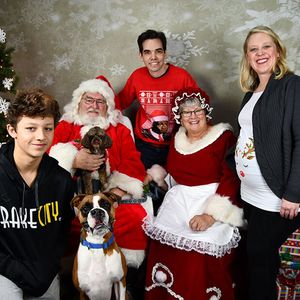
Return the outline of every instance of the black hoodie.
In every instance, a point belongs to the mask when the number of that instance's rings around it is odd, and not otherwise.
[[[69,173],[60,167],[56,160],[44,154],[38,170],[38,175],[32,187],[28,186],[22,178],[15,165],[13,157],[14,143],[9,143],[0,147],[0,274],[12,281],[27,294],[38,297],[45,293],[59,270],[59,264],[65,248],[68,232],[73,214],[70,203],[74,193],[74,185]]]

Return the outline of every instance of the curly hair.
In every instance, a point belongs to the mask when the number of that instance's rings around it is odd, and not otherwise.
[[[174,119],[177,124],[180,124],[180,120],[182,111],[185,106],[196,105],[200,107],[205,110],[206,117],[210,120],[212,118],[211,115],[213,109],[210,105],[210,99],[206,92],[199,88],[188,88],[180,90],[175,94],[174,98],[176,100],[174,101],[174,105],[172,108],[172,112],[174,116]]]
[[[15,128],[19,120],[22,116],[33,117],[53,117],[54,121],[54,125],[56,126],[61,116],[58,103],[52,96],[46,93],[40,89],[29,89],[31,90],[18,91],[15,99],[10,102],[7,113],[7,123]]]
[[[280,79],[287,73],[291,72],[288,67],[286,61],[286,49],[279,37],[273,30],[266,26],[258,26],[251,29],[248,34],[244,42],[243,47],[243,56],[240,63],[240,84],[241,88],[244,92],[253,91],[256,89],[259,84],[259,79],[256,73],[251,67],[247,59],[247,50],[249,38],[256,33],[264,33],[271,37],[276,46],[277,52],[279,53],[279,57],[273,70],[275,74],[275,79]]]

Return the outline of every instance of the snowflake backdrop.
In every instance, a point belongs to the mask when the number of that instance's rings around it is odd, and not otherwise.
[[[235,119],[242,94],[238,85],[238,67],[241,56],[242,43],[249,29],[258,25],[267,25],[274,29],[282,39],[287,47],[289,67],[300,75],[300,46],[299,42],[300,20],[300,0],[223,0],[191,0],[187,1],[175,0],[155,0],[150,2],[142,0],[46,0],[39,1],[29,0],[17,1],[1,0],[0,12],[1,26],[9,37],[8,44],[15,48],[13,63],[21,79],[18,87],[38,86],[47,90],[56,96],[62,106],[70,101],[72,92],[81,81],[103,74],[112,82],[115,90],[119,91],[132,71],[143,64],[138,55],[136,39],[141,32],[149,28],[164,31],[168,39],[169,62],[187,69],[211,97],[214,108],[215,121],[228,121],[235,125]],[[1,32],[0,39],[6,39]]]

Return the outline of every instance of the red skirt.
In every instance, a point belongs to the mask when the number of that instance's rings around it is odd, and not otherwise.
[[[204,300],[215,299],[234,300],[234,288],[231,268],[234,249],[223,257],[219,258],[205,254],[201,254],[195,251],[186,251],[162,244],[159,241],[151,240],[150,245],[147,264],[146,287],[145,300],[172,300],[177,299],[192,300],[199,299]],[[211,298],[214,294],[216,298]]]

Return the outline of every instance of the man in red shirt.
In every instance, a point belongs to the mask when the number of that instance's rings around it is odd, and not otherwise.
[[[197,83],[188,72],[181,68],[165,62],[167,57],[166,48],[167,41],[164,33],[153,30],[147,30],[140,35],[137,40],[139,48],[140,56],[145,66],[137,69],[130,75],[124,87],[118,95],[120,101],[119,105],[121,109],[125,109],[130,106],[136,98],[140,104],[136,114],[134,130],[136,141],[136,147],[141,153],[141,158],[146,169],[150,168],[153,164],[165,165],[169,147],[170,139],[174,130],[175,125],[171,110],[174,105],[174,96],[178,90],[190,88],[198,88]],[[162,132],[159,122],[164,121]]]
[[[199,89],[197,83],[187,71],[179,67],[173,65],[166,62],[167,53],[166,52],[167,41],[164,33],[153,30],[147,30],[139,35],[137,41],[141,58],[144,64],[144,66],[135,70],[128,79],[125,85],[118,95],[117,106],[121,109],[127,109],[136,98],[140,104],[136,113],[134,131],[136,146],[137,150],[141,153],[141,159],[146,169],[150,169],[155,164],[165,166],[169,149],[170,140],[175,130],[175,123],[173,118],[172,109],[174,105],[174,96],[179,90],[193,88]],[[137,286],[143,285],[145,271],[142,264],[137,275],[129,269],[128,277],[138,278],[139,283]],[[156,200],[152,197],[155,214],[162,201],[164,193],[157,189],[152,195],[158,195]],[[142,291],[135,299],[142,299]]]

